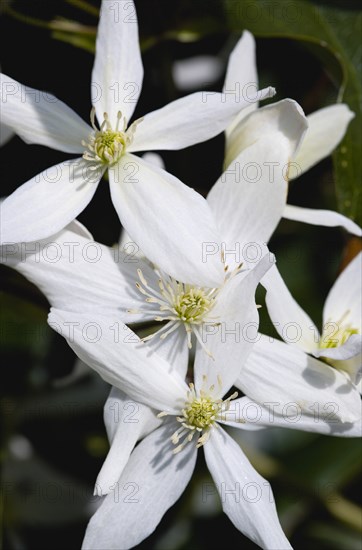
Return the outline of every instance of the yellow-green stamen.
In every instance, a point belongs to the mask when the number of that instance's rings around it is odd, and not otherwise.
[[[224,401],[213,396],[215,389],[213,385],[206,391],[202,390],[196,392],[194,384],[190,383],[185,406],[182,410],[182,415],[175,418],[182,425],[174,433],[171,438],[172,443],[178,446],[173,450],[174,454],[180,452],[188,442],[191,442],[196,432],[200,435],[195,446],[198,448],[202,446],[208,441],[211,428],[218,428],[217,420],[222,420],[225,412],[229,410],[231,401],[237,397],[237,391]],[[157,416],[160,418],[167,416],[167,412],[163,411]],[[220,388],[222,381],[218,378]],[[181,443],[180,439],[185,436]],[[206,381],[206,377],[204,377],[204,384]]]
[[[93,162],[111,166],[117,163],[125,152],[128,146],[132,143],[137,126],[142,119],[136,121],[126,130],[127,126],[127,122],[119,110],[117,114],[117,120],[115,128],[113,129],[107,113],[104,113],[104,119],[99,129],[95,126],[95,110],[93,106],[91,113],[91,121],[94,132],[90,137],[88,142],[83,141],[82,143],[87,149],[83,155],[83,159]],[[119,129],[120,123],[123,118],[123,123],[122,130]]]

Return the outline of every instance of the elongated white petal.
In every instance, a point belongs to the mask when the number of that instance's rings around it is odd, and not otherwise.
[[[347,360],[352,358],[362,353],[362,334],[352,334],[344,344],[336,347],[318,349],[320,350],[314,350],[313,355],[316,357],[325,357],[339,361]],[[332,336],[325,336],[326,339],[333,339],[333,333]]]
[[[196,389],[206,389],[214,384],[216,389],[214,394],[218,397],[222,397],[226,394],[240,374],[241,369],[253,347],[253,343],[258,334],[259,318],[255,301],[255,292],[262,275],[273,265],[274,257],[267,255],[251,270],[237,275],[225,284],[217,298],[217,303],[210,313],[210,319],[203,324],[201,332],[204,348],[199,343],[197,345],[194,370],[195,370],[195,383]],[[206,355],[205,348],[212,354],[212,358]],[[207,377],[207,383],[203,385],[203,376]]]
[[[265,275],[261,281],[261,283],[267,291],[265,299],[269,314],[274,326],[279,334],[285,341],[294,345],[307,352],[313,353],[318,346],[319,340],[319,333],[317,328],[309,317],[295,300],[289,291],[281,275],[276,266],[273,266]]]
[[[164,340],[159,337],[163,334],[161,332],[160,335],[155,334],[153,338],[147,341],[147,347],[159,355],[172,366],[172,370],[174,370],[179,374],[182,379],[185,379],[187,371],[189,358],[189,352],[186,332],[184,327],[181,323],[178,328],[168,335]]]
[[[214,429],[207,444],[204,446],[206,462],[212,476],[221,499],[223,509],[237,529],[262,548],[270,550],[287,550],[292,548],[289,543],[280,525],[271,488],[268,482],[256,472],[236,442],[222,429],[218,430]]]
[[[102,4],[96,44],[96,53],[92,75],[91,92],[92,100],[99,123],[103,123],[103,116],[106,111],[112,124],[117,120],[117,112],[121,111],[129,122],[138,100],[142,86],[143,70],[139,44],[137,17],[133,0],[126,1],[120,0],[109,2],[104,0]]]
[[[294,346],[261,335],[260,340],[255,344],[235,385],[241,389],[247,396],[265,406],[269,403],[275,413],[283,415],[289,406],[311,415],[316,407],[320,411],[320,415],[328,418],[332,405],[335,416],[343,422],[349,423],[358,420],[361,416],[361,405],[358,391],[345,374],[314,358],[309,356]]]
[[[1,94],[0,98],[1,118],[1,123],[7,125],[27,143],[38,144],[69,153],[81,153],[85,150],[81,140],[87,141],[92,129],[69,107],[50,93],[37,90],[23,85],[4,74],[0,74],[0,86]]]
[[[348,265],[339,276],[332,287],[325,302],[323,314],[323,322],[326,323],[329,321],[342,325],[346,323],[351,323],[361,334],[362,324],[362,294],[361,290],[362,272],[362,253],[359,253]]]
[[[177,100],[160,109],[147,114],[137,128],[133,143],[127,150],[132,151],[157,150],[178,150],[210,139],[223,132],[240,110],[251,104],[248,98],[236,94],[231,96],[214,92],[196,92]],[[269,89],[261,93],[266,94],[270,93]]]
[[[317,405],[308,415],[299,409],[295,404],[291,403],[285,409],[284,413],[280,415],[275,413],[273,409],[273,405],[264,406],[246,397],[244,397],[231,402],[230,410],[225,413],[225,421],[221,423],[237,428],[244,429],[268,427],[280,427],[341,437],[360,437],[362,428],[361,419],[353,423],[342,423],[335,415],[335,408],[333,403],[329,404],[328,411],[323,411],[322,415]]]
[[[349,122],[354,118],[355,114],[344,104],[335,104],[319,110],[313,113],[307,117],[309,126],[307,133],[299,151],[294,160],[298,166],[298,170],[291,173],[291,178],[298,176],[329,155],[333,152],[345,135]]]
[[[252,112],[239,123],[230,134],[227,139],[224,166],[229,167],[230,163],[245,149],[263,137],[269,136],[274,139],[275,147],[275,154],[274,159],[267,159],[269,163],[269,168],[268,173],[273,174],[273,161],[275,166],[284,171],[284,177],[289,177],[288,163],[296,153],[299,148],[308,126],[307,120],[302,109],[298,103],[290,99],[285,99],[281,101],[261,108],[254,112]],[[260,163],[263,166],[264,159],[262,157],[253,160]]]
[[[79,234],[78,226],[74,222],[58,234],[38,242],[2,245],[0,261],[16,269],[37,286],[45,295],[52,306],[76,312],[93,311],[113,315],[123,322],[131,323],[154,319],[152,305],[145,302],[143,295],[136,289],[136,284],[139,280],[137,269],[141,269],[143,274],[151,284],[157,285],[156,273],[142,260],[126,254],[117,248],[110,248],[93,241],[83,234]],[[139,306],[141,313],[129,313],[128,310],[136,311]]]
[[[138,337],[127,327],[115,317],[101,315],[96,312],[81,314],[52,308],[48,320],[51,327],[66,338],[70,346],[81,359],[100,374],[104,380],[125,392],[133,399],[161,411],[166,410],[176,414],[179,410],[178,405],[184,403],[187,386],[181,378],[172,368],[161,356],[151,352],[145,344],[140,342]]]
[[[77,235],[81,236],[82,237],[93,241],[94,240],[92,235],[88,229],[81,223],[76,219],[75,219],[63,230],[68,230],[72,232]]]
[[[359,387],[362,376],[362,340],[361,335],[352,335],[344,345],[335,348],[331,348],[324,350],[319,350],[313,354],[317,357],[326,358],[326,359],[330,365],[339,370],[347,373],[351,380],[358,388],[361,394],[361,390]]]
[[[239,94],[243,92],[250,94],[253,90],[255,93],[258,88],[258,78],[256,62],[256,53],[255,40],[252,34],[245,30],[230,55],[227,68],[223,90],[224,93],[231,93],[234,91]],[[242,110],[229,126],[226,130],[227,139],[231,132],[244,117],[258,107],[258,101],[253,101],[248,108]]]
[[[210,191],[207,199],[217,220],[222,237],[227,242],[227,248],[233,250],[236,245],[243,250],[257,241],[267,242],[281,219],[286,204],[288,164],[292,155],[301,139],[306,127],[306,120],[298,104],[290,100],[285,100],[274,105],[263,108],[248,116],[241,124],[242,130],[240,134],[243,142],[235,151],[237,155]]]
[[[117,166],[109,171],[111,194],[113,202],[122,223],[130,236],[139,246],[147,258],[167,273],[179,281],[210,287],[218,286],[223,281],[223,267],[221,261],[221,253],[203,258],[204,248],[210,243],[220,251],[218,234],[214,220],[208,204],[202,196],[173,176],[133,155],[125,155]]]
[[[156,429],[162,422],[151,408],[138,402],[132,400],[125,394],[116,388],[112,388],[104,407],[104,419],[110,444],[110,449],[106,458],[98,475],[95,487],[95,491],[98,497],[109,493],[118,481],[127,462],[137,442],[152,431]]]
[[[99,171],[89,171],[87,161],[80,158],[63,162],[46,170],[25,183],[1,203],[1,217],[2,221],[1,234],[1,243],[28,242],[46,238],[55,234],[77,217],[89,203],[95,192],[102,175]]]
[[[160,168],[165,169],[165,164],[160,154],[156,153],[148,152],[150,153],[143,153],[142,157],[145,161],[151,164]]]
[[[235,251],[236,263],[244,261],[250,254],[250,249],[259,248],[258,242],[267,242],[281,219],[286,199],[287,183],[282,174],[282,167],[287,163],[287,153],[282,144],[276,149],[275,139],[267,136],[258,140],[255,144],[243,151],[231,164],[228,169],[215,184],[208,195],[207,200],[213,212],[226,248],[231,259],[231,252]],[[280,166],[273,168],[274,174],[269,174],[270,163],[279,162]]]
[[[165,513],[179,498],[185,489],[192,475],[195,465],[197,453],[195,445],[187,445],[183,451],[175,455],[171,454],[174,446],[169,439],[177,427],[175,421],[160,427],[145,438],[136,448],[132,454],[113,492],[108,495],[89,523],[82,546],[82,550],[115,550],[132,548],[141,542],[153,532]]]
[[[340,226],[347,230],[350,233],[358,236],[362,236],[362,230],[357,224],[345,216],[337,212],[326,210],[310,209],[286,204],[283,213],[283,217],[290,220],[297,221],[314,225],[318,225],[330,227],[335,227]]]

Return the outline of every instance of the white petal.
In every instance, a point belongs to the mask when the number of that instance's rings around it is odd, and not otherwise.
[[[226,394],[240,374],[241,369],[253,347],[253,343],[258,334],[259,318],[255,301],[255,294],[256,288],[261,278],[273,263],[273,257],[267,255],[250,271],[236,275],[230,281],[226,282],[217,299],[217,303],[210,313],[210,319],[202,325],[201,336],[205,347],[212,355],[211,359],[198,342],[197,346],[194,369],[195,373],[195,383],[196,389],[206,389],[214,384],[216,389],[214,394],[218,397],[222,397]],[[203,376],[206,376],[207,383],[203,383]]]
[[[1,203],[2,231],[1,242],[28,242],[46,238],[56,233],[77,217],[89,203],[95,192],[102,174],[98,171],[89,171],[89,163],[81,158],[63,162],[44,171],[25,183]]]
[[[173,445],[169,439],[176,428],[176,422],[161,427],[146,437],[136,448],[132,454],[113,492],[107,496],[88,525],[82,548],[84,550],[115,550],[132,548],[141,542],[153,532],[165,513],[179,498],[185,489],[192,475],[195,465],[197,453],[195,445],[187,445],[183,451],[175,455],[171,454]]]
[[[314,165],[332,153],[343,138],[346,132],[349,122],[354,118],[355,114],[344,104],[335,104],[319,110],[307,116],[309,127],[299,151],[294,160],[298,166],[298,172],[291,172],[291,177],[295,177],[306,171]]]
[[[288,289],[276,266],[273,266],[265,275],[261,281],[261,283],[267,291],[265,299],[269,315],[275,328],[279,334],[285,341],[294,345],[307,352],[313,352],[318,347],[319,339],[319,333],[313,322],[295,300]]]
[[[189,352],[186,332],[183,323],[173,332],[168,335],[165,339],[161,339],[157,334],[151,339],[147,341],[147,347],[160,356],[172,366],[172,370],[174,370],[179,374],[182,379],[185,379],[187,371],[189,359]]]
[[[265,406],[269,405],[274,407],[275,413],[282,415],[289,406],[297,407],[301,411],[311,415],[317,406],[321,416],[329,416],[332,405],[335,415],[343,422],[355,422],[361,415],[361,408],[360,397],[356,388],[348,379],[345,374],[310,356],[293,346],[261,335],[260,341],[256,342],[235,385],[241,389],[247,396]]]
[[[110,444],[110,449],[106,458],[98,475],[95,487],[95,491],[98,496],[108,494],[112,489],[119,479],[137,442],[157,428],[162,422],[153,410],[145,405],[132,400],[125,394],[116,388],[112,389],[104,407],[104,419]]]
[[[340,213],[332,211],[304,208],[286,204],[283,213],[283,218],[295,221],[298,221],[315,225],[334,227],[340,226],[347,230],[350,233],[358,236],[362,236],[362,229],[354,222]]]
[[[223,132],[240,110],[250,105],[247,97],[236,95],[226,95],[215,92],[196,92],[177,100],[160,109],[147,114],[137,128],[133,143],[127,150],[132,151],[157,150],[178,150],[210,139]]]
[[[105,1],[102,4],[96,44],[96,52],[92,76],[91,90],[92,100],[99,123],[103,122],[104,112],[108,113],[111,124],[115,123],[117,119],[117,112],[121,111],[129,122],[138,100],[142,86],[143,70],[139,44],[137,17],[133,0],[126,1],[120,0],[115,0],[111,2]]]
[[[350,323],[361,332],[362,324],[361,316],[362,316],[361,286],[362,276],[362,253],[359,253],[348,265],[339,276],[335,282],[329,293],[324,306],[323,317],[323,323],[330,321],[343,324]]]
[[[271,488],[268,482],[257,473],[235,441],[222,429],[218,430],[214,429],[208,442],[204,447],[206,462],[215,483],[220,496],[223,509],[237,529],[262,548],[270,550],[287,550],[292,548],[289,543],[280,525]]]
[[[2,146],[4,145],[15,135],[12,129],[7,126],[1,122],[0,123],[0,146]]]
[[[223,279],[223,270],[220,253],[203,258],[203,247],[211,243],[212,247],[219,249],[219,240],[215,222],[208,205],[203,197],[163,170],[147,163],[133,155],[125,155],[122,161],[113,169],[109,171],[111,194],[113,202],[121,221],[129,235],[139,246],[147,258],[168,274],[180,281],[210,287],[218,286]]]
[[[348,359],[341,361],[336,360],[332,359],[329,359],[329,363],[333,365],[336,368],[347,372],[352,381],[356,386],[359,392],[361,393],[362,367],[362,351],[360,354],[356,355],[350,359]]]
[[[243,398],[232,401],[230,409],[226,414],[226,421],[222,423],[237,428],[246,429],[268,427],[279,427],[319,433],[333,436],[344,437],[360,437],[362,427],[360,419],[354,423],[342,423],[334,414],[334,404],[330,403],[328,412],[327,410],[321,415],[317,406],[307,415],[292,403],[288,404],[283,414],[279,415],[274,412],[272,405],[264,407],[260,404],[251,400],[245,396]]]
[[[276,104],[260,109],[246,118],[240,125],[242,143],[236,152],[238,156],[234,160],[212,188],[207,198],[217,220],[222,237],[226,242],[228,249],[234,249],[236,245],[243,248],[257,241],[267,242],[281,219],[286,202],[288,163],[305,130],[305,119],[298,104],[290,100],[285,100]]]
[[[135,334],[115,317],[101,315],[96,312],[81,314],[52,308],[48,318],[48,322],[52,328],[65,337],[71,347],[82,361],[98,372],[104,380],[125,392],[133,399],[161,411],[166,410],[176,414],[179,410],[179,405],[185,402],[186,384],[172,368],[162,357],[151,352],[145,344],[141,343]],[[114,328],[117,323],[118,331]]]
[[[231,92],[235,90],[240,93],[242,90],[251,92],[254,87],[254,93],[258,88],[258,78],[256,62],[256,53],[255,40],[252,34],[245,30],[230,55],[228,63],[224,85],[223,92]],[[240,111],[239,115],[234,119],[226,131],[227,138],[236,126],[246,115],[258,108],[258,102],[256,101],[251,103],[249,107]]]
[[[287,186],[287,181],[283,178],[282,169],[287,163],[287,155],[285,149],[283,155],[283,144],[276,149],[275,139],[267,136],[258,140],[255,144],[243,151],[231,164],[228,169],[215,184],[208,195],[207,200],[213,212],[225,246],[228,251],[240,251],[241,261],[249,255],[248,250],[258,242],[267,242],[281,219],[286,200]],[[279,162],[280,166],[273,168],[274,174],[269,174],[270,162]]]
[[[326,357],[337,361],[341,361],[350,359],[362,353],[362,334],[352,334],[344,344],[334,348],[327,348],[315,350],[313,354],[316,357]],[[322,341],[325,337],[325,339],[333,339],[333,333],[329,336],[322,336]]]
[[[289,177],[287,164],[296,153],[301,143],[308,126],[307,120],[302,109],[298,103],[290,99],[285,99],[281,101],[261,108],[256,111],[252,112],[237,125],[228,137],[226,144],[225,163],[227,167],[242,151],[263,137],[269,136],[274,139],[275,147],[275,156],[269,162],[279,163],[280,170],[284,169],[284,174]],[[259,162],[263,166],[264,157],[260,157]]]
[[[165,164],[161,156],[157,153],[154,153],[151,152],[147,153],[143,153],[142,158],[147,162],[162,169],[165,169]]]
[[[80,224],[74,222],[58,234],[39,242],[10,244],[1,246],[1,261],[19,271],[39,288],[47,298],[51,305],[58,308],[76,312],[95,311],[105,314],[109,313],[124,322],[130,323],[153,319],[155,315],[151,304],[147,304],[143,296],[137,289],[135,285],[139,278],[136,269],[141,269],[145,278],[157,288],[157,277],[153,269],[140,259],[126,254],[117,248],[110,248],[95,242],[87,236]],[[138,308],[150,313],[128,313],[129,309],[134,310]]]
[[[50,93],[37,90],[24,86],[6,75],[0,73],[0,82],[1,96],[0,100],[1,110],[1,123],[7,125],[27,143],[44,145],[67,153],[82,153],[85,149],[81,140],[87,141],[92,130],[73,110]]]
[[[76,219],[75,219],[63,230],[68,230],[80,236],[93,241],[94,240],[92,235],[88,229],[81,223]]]

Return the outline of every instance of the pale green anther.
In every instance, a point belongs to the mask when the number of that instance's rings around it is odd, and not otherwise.
[[[201,323],[205,315],[211,308],[214,302],[214,300],[207,296],[203,289],[195,288],[190,288],[187,292],[178,295],[174,304],[174,308],[176,313],[181,320],[187,323]]]
[[[323,334],[320,340],[319,345],[319,349],[326,349],[335,348],[341,346],[346,343],[350,336],[355,334],[359,334],[359,330],[353,327],[349,324],[347,325],[343,325],[337,330],[333,332],[328,331],[328,334]],[[330,322],[329,325],[333,325]]]
[[[222,402],[217,402],[208,397],[201,397],[193,400],[191,404],[183,411],[185,420],[185,423],[196,428],[205,429],[210,426],[214,423],[216,417],[220,411]]]
[[[126,130],[127,124],[120,110],[117,114],[117,119],[115,127],[111,126],[107,113],[104,113],[104,119],[99,129],[95,126],[95,109],[92,107],[91,116],[91,121],[94,132],[90,136],[88,142],[83,141],[82,144],[87,148],[83,155],[83,158],[93,163],[99,163],[111,166],[117,163],[125,152],[128,146],[132,143],[137,126],[143,119],[138,119]],[[125,131],[119,131],[120,126]],[[123,118],[123,125],[120,124]]]
[[[124,133],[120,132],[115,132],[111,130],[107,130],[102,132],[97,132],[94,141],[94,153],[103,163],[111,165],[115,163],[120,159],[126,148],[126,137]]]

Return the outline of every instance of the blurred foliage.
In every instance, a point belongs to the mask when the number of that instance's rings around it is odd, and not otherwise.
[[[87,521],[94,509],[93,485],[108,448],[101,413],[108,389],[106,384],[75,361],[72,351],[46,324],[48,305],[41,293],[17,273],[1,266],[4,290],[1,296],[1,341],[4,352],[1,401],[4,441],[1,454],[3,466],[0,512],[5,521],[1,539],[5,550],[79,548]],[[337,209],[361,222],[360,212],[361,82],[361,14],[356,1],[312,2],[299,0],[136,0],[144,62],[146,69],[144,88],[135,116],[139,116],[182,95],[172,77],[173,61],[199,55],[218,55],[224,64],[242,29],[250,29],[257,37],[257,57],[261,85],[275,85],[279,98],[294,97],[308,113],[336,101],[345,101],[356,115],[340,148],[334,155],[334,170],[328,158],[291,185],[289,202],[303,206]],[[273,428],[262,433],[239,434],[240,445],[263,476],[271,480],[282,523],[294,548],[361,550],[359,494],[358,484],[361,480],[360,442]],[[1,64],[5,72],[28,85],[53,92],[88,120],[90,107],[89,88],[100,0],[0,1],[4,29],[0,35]],[[291,290],[317,324],[321,323],[323,301],[339,270],[343,256],[361,245],[339,230],[307,226],[283,220],[269,245],[276,254],[279,266]],[[216,496],[203,503],[201,495],[205,483],[211,483],[200,452],[197,474],[179,502],[169,511],[155,533],[138,547],[144,550],[211,549],[222,531],[230,544],[247,549],[257,548],[234,528],[221,510]],[[223,158],[222,136],[180,152],[166,152],[163,156],[168,170],[205,195],[220,174]],[[2,149],[2,194],[7,195],[46,166],[65,160],[62,153],[24,144],[16,137]],[[99,187],[96,198],[80,218],[99,241],[112,245],[118,240],[120,227],[105,185]],[[265,333],[274,334],[264,306],[261,310],[261,328]],[[10,47],[15,36],[26,47],[26,51]],[[259,291],[259,303],[264,304],[263,291]],[[213,84],[220,90],[223,77]]]

